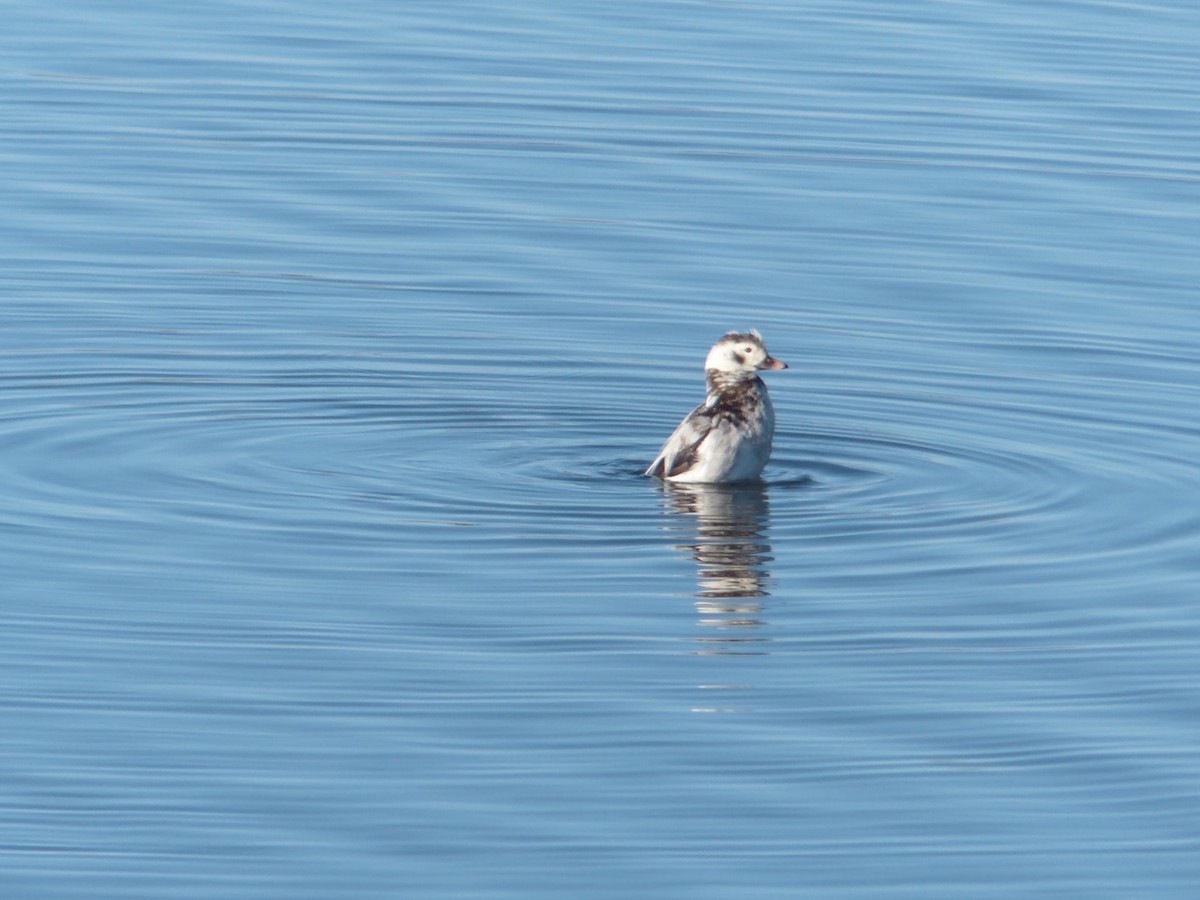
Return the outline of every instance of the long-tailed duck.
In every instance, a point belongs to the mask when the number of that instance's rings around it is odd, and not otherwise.
[[[748,481],[758,478],[770,456],[775,418],[765,383],[756,373],[761,370],[786,370],[787,365],[769,355],[758,332],[729,332],[711,348],[705,362],[707,399],[683,420],[668,439],[645,474],[676,482],[717,483]]]

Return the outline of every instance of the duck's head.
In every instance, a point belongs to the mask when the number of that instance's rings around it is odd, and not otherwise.
[[[711,349],[705,361],[705,370],[737,376],[749,376],[760,370],[779,370],[788,368],[787,364],[770,356],[765,348],[760,334],[755,329],[747,332],[730,332],[720,339]]]

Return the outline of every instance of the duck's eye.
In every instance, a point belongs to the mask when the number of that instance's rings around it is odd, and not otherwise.
[[[746,354],[750,354],[752,351],[751,347],[747,347],[743,349]]]

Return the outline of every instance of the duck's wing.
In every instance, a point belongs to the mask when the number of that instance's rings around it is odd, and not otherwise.
[[[684,418],[664,444],[658,455],[646,470],[645,474],[664,479],[678,475],[695,465],[700,446],[712,432],[715,422],[713,411],[709,404],[705,403],[700,405]]]

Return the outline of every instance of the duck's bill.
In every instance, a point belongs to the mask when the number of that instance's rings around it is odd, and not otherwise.
[[[789,368],[787,364],[777,359],[770,357],[768,357],[756,367],[761,370],[781,370]]]

